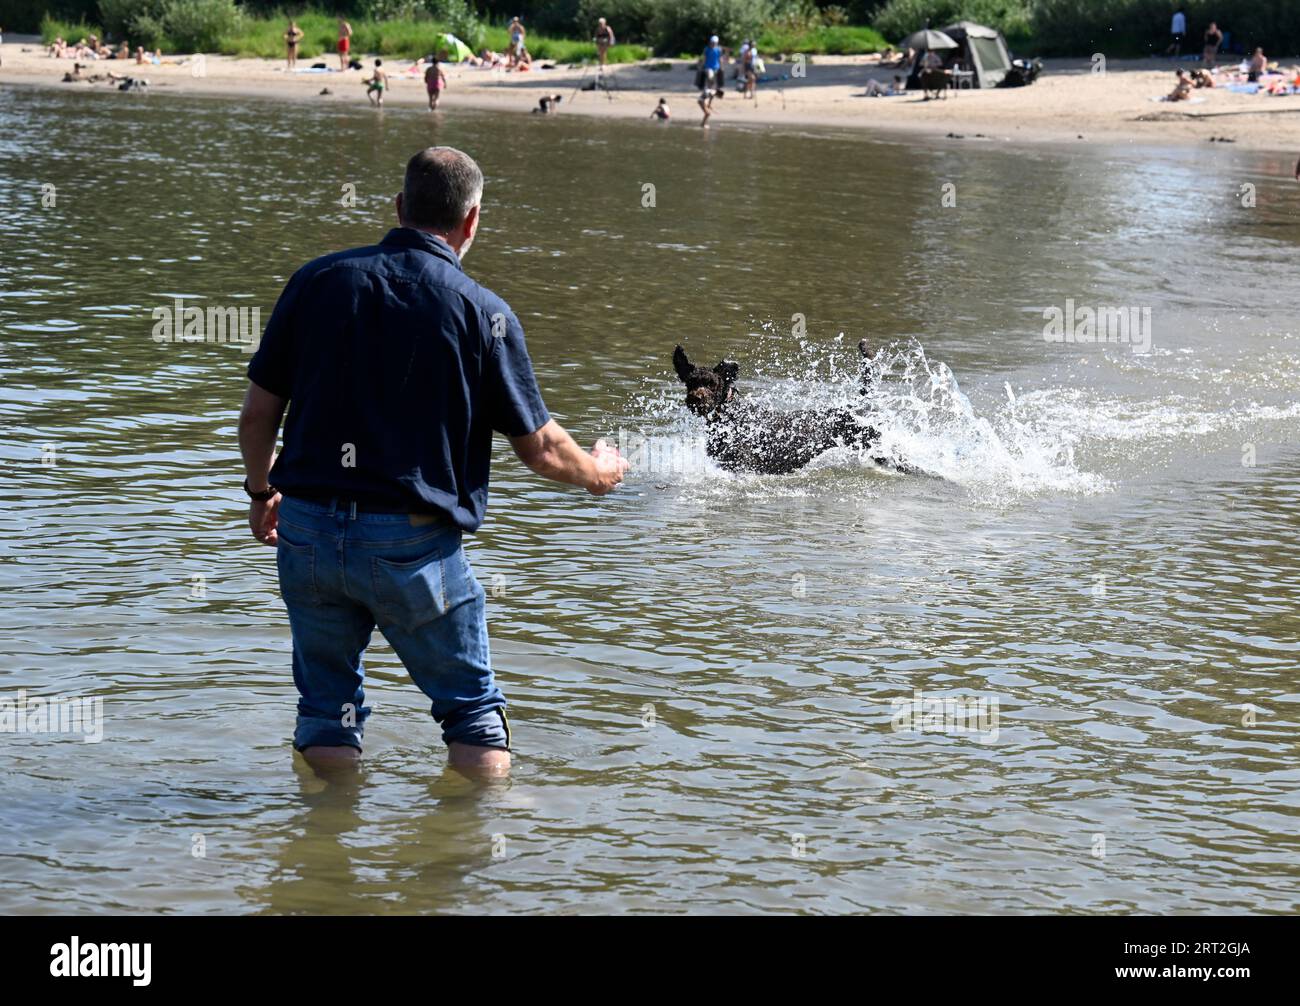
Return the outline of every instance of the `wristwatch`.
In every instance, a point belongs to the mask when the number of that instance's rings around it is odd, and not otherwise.
[[[244,490],[251,500],[261,502],[267,502],[280,492],[273,486],[268,483],[268,488],[260,492],[256,492],[250,489],[247,476],[243,483]]]

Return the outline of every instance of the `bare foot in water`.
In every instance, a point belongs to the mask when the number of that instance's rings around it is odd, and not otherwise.
[[[508,775],[511,765],[511,753],[506,750],[462,743],[453,741],[448,746],[450,766],[461,774],[473,779],[483,779],[500,778]]]

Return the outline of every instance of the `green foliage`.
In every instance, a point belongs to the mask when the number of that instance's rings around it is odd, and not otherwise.
[[[0,0],[0,24],[6,31],[16,33],[40,33],[45,20],[66,25],[92,25],[98,18],[97,0]]]
[[[163,0],[99,0],[100,18],[106,31],[114,38],[135,38],[141,33],[135,30],[136,23],[145,20],[152,24],[162,25]]]
[[[804,31],[792,31],[782,28],[778,23],[769,23],[755,40],[761,53],[800,53],[812,55],[848,55],[882,51],[887,45],[886,38],[873,28],[842,26],[823,26]]]
[[[61,38],[70,43],[74,44],[92,35],[103,38],[103,29],[97,24],[88,23],[83,19],[76,22],[57,19],[47,14],[40,20],[39,29],[44,44],[52,44],[55,38]]]
[[[717,34],[724,46],[737,46],[746,38],[755,37],[773,12],[769,0],[659,0],[651,26],[655,51],[662,53],[691,52],[697,54],[702,52],[710,35]]]
[[[468,45],[476,54],[484,46],[486,37],[486,26],[466,0],[428,0],[428,8],[436,20],[445,26],[446,30],[454,34]]]
[[[1290,55],[1300,50],[1300,4],[1289,2],[1263,3],[1258,0],[1191,0],[1182,4],[1157,0],[1033,0],[1033,28],[1036,41],[1045,53],[1080,55],[1101,52],[1114,56],[1135,56],[1166,49],[1172,10],[1182,5],[1188,19],[1188,38],[1183,51],[1199,51],[1201,36],[1211,19],[1232,35],[1233,46],[1244,51],[1262,45],[1269,56]]]
[[[968,20],[1001,30],[1012,46],[1027,39],[1031,33],[1031,6],[1034,0],[890,0],[876,16],[875,27],[888,38],[896,43],[915,31],[925,28],[928,21],[930,27],[937,29],[960,20]],[[1086,0],[1072,0],[1076,5]]]
[[[161,25],[165,38],[176,51],[206,52],[218,50],[222,37],[238,30],[243,14],[232,0],[164,0]],[[143,33],[143,26],[137,21],[135,27],[137,36]],[[133,39],[142,43],[142,39]]]
[[[626,42],[637,42],[652,45],[654,41],[652,25],[660,0],[580,0],[572,27],[578,38],[592,39],[598,17],[605,17],[615,32],[617,41]]]

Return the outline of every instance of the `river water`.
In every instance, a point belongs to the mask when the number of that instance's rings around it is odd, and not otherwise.
[[[65,733],[0,732],[0,910],[11,912],[1079,912],[1293,912],[1300,900],[1297,660],[1300,656],[1299,192],[1286,157],[1210,148],[1014,147],[977,139],[898,140],[837,132],[766,131],[451,112],[433,122],[426,112],[14,89],[0,93],[0,586],[1,696],[102,698],[102,741]],[[234,426],[248,355],[237,343],[156,341],[154,311],[175,303],[270,310],[286,278],[308,258],[382,236],[406,156],[434,141],[473,152],[488,175],[482,230],[466,265],[520,314],[550,410],[583,441],[620,437],[640,465],[621,491],[601,500],[532,477],[499,441],[489,518],[469,549],[488,600],[494,658],[512,710],[517,760],[508,784],[478,788],[449,772],[425,703],[379,636],[369,655],[367,761],[357,781],[327,784],[293,761],[289,634],[270,552],[247,535]],[[942,478],[889,476],[841,450],[790,476],[731,476],[707,461],[669,361],[678,342],[700,363],[736,359],[744,392],[779,406],[850,401],[856,342],[886,346],[880,413],[889,443]],[[1050,308],[1134,309],[1129,342],[1049,341]]]

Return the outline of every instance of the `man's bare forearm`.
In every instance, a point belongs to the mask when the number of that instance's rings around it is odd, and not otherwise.
[[[269,483],[269,473],[275,459],[275,449],[278,432],[278,423],[271,427],[263,418],[245,419],[241,417],[239,425],[239,445],[250,487],[256,490],[264,489]]]
[[[275,451],[280,423],[284,409],[284,401],[250,383],[249,389],[238,421],[238,435],[239,445],[250,487],[255,490],[264,489],[269,483],[269,472],[275,460]]]
[[[521,460],[535,473],[547,479],[584,488],[589,487],[595,479],[597,472],[596,465],[591,455],[581,449],[569,433],[554,420],[550,421],[533,434],[526,437],[512,438],[512,443]]]

